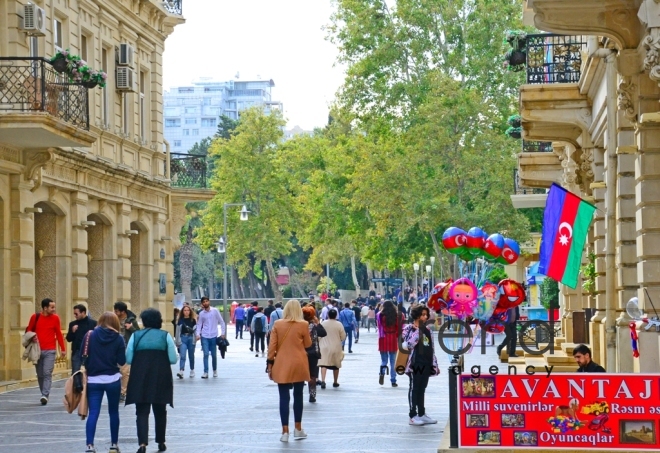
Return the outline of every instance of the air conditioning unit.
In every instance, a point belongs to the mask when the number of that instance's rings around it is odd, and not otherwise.
[[[117,64],[120,66],[126,66],[133,67],[134,63],[134,47],[129,44],[121,43],[118,49]]]
[[[21,29],[25,31],[30,35],[35,36],[46,36],[46,14],[45,10],[33,4],[26,4],[24,7],[23,17],[21,25]]]
[[[122,91],[137,92],[137,76],[134,70],[128,67],[117,67],[116,70],[116,90]]]

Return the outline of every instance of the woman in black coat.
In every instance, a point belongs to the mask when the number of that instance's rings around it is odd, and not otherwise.
[[[160,451],[166,451],[165,440],[167,417],[166,405],[173,407],[173,382],[171,366],[177,362],[176,348],[172,337],[166,332],[162,330],[162,315],[157,309],[149,308],[140,313],[144,329],[134,332],[127,345],[126,356],[126,362],[131,365],[131,375],[127,390],[126,405],[136,404],[136,417],[138,440],[140,447],[137,453],[146,453],[146,447],[148,443],[148,434],[149,412],[153,409],[156,427],[156,441]]]

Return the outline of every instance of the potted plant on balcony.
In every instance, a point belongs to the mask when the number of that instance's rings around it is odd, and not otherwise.
[[[505,133],[509,138],[520,139],[522,138],[522,130],[521,126],[515,127],[512,126],[507,129]]]
[[[519,115],[513,115],[508,118],[508,124],[513,128],[520,128],[521,126],[521,116]]]
[[[513,49],[519,51],[524,51],[526,47],[527,33],[521,30],[507,30],[505,37],[505,41],[510,44]]]
[[[70,60],[70,53],[68,49],[66,50],[60,50],[50,59],[50,63],[57,72],[62,73],[66,71],[69,66]]]
[[[506,69],[513,72],[519,72],[525,69],[525,64],[527,60],[527,57],[525,52],[519,50],[511,49],[505,55],[503,64]]]
[[[86,88],[92,89],[98,86],[101,88],[105,87],[107,78],[107,74],[105,72],[87,68],[89,69],[83,73],[81,84]]]
[[[541,284],[541,303],[546,310],[548,310],[548,320],[558,321],[559,317],[559,287],[558,282],[549,277],[546,277]]]

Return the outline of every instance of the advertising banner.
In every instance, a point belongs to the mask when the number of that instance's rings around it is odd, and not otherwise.
[[[479,375],[464,374],[459,377],[459,406],[460,446],[513,450],[533,447],[571,450],[586,449],[630,450],[635,449],[659,450],[660,410],[660,376],[637,374],[575,373],[543,373],[532,375]]]

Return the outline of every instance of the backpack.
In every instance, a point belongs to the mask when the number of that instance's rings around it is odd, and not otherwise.
[[[259,317],[255,320],[258,322],[255,322],[255,333],[262,333],[265,331],[264,326],[265,328],[264,323],[265,317]]]

